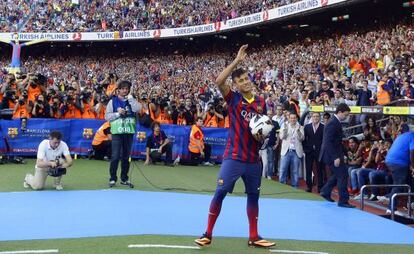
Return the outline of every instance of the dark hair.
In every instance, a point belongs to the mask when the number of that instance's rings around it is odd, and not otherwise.
[[[344,103],[340,103],[336,108],[335,114],[336,112],[336,114],[340,112],[349,112],[351,111],[348,105]]]
[[[239,69],[234,70],[231,75],[232,80],[233,80],[234,82],[235,78],[237,78],[244,74],[245,73],[247,72],[242,68],[237,68]]]
[[[199,116],[199,117],[196,118],[196,121],[201,120],[203,120],[203,118]]]
[[[359,144],[359,140],[354,136],[350,137],[348,140],[350,141],[351,140],[357,144]]]
[[[60,131],[51,131],[49,135],[50,139],[54,139],[61,140],[63,135],[62,134]]]
[[[132,85],[131,82],[125,80],[121,80],[120,82],[119,80],[117,87],[119,89],[123,89],[121,88],[128,87],[126,88],[131,89]]]
[[[151,128],[154,132],[155,126],[159,126],[160,128],[160,123],[156,121],[155,121],[151,124]]]

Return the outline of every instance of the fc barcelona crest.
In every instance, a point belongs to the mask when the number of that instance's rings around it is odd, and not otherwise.
[[[8,128],[8,136],[11,138],[15,138],[18,134],[18,128]]]
[[[144,142],[146,139],[146,132],[137,132],[137,136],[136,137],[139,142]]]
[[[86,139],[91,139],[93,135],[93,129],[91,128],[84,128],[83,131],[83,137]]]

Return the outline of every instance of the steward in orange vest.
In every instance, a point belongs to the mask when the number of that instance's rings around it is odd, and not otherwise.
[[[201,128],[203,125],[203,118],[198,116],[196,123],[192,126],[189,139],[189,146],[188,146],[190,157],[189,159],[179,159],[175,161],[180,163],[182,165],[187,165],[196,166],[201,163],[204,165],[212,166],[213,164],[209,162],[211,154],[211,146],[204,143],[204,134]]]
[[[111,156],[111,142],[112,138],[110,130],[110,124],[109,122],[105,122],[97,131],[92,142],[93,153],[94,155],[93,157],[98,160],[109,160]]]

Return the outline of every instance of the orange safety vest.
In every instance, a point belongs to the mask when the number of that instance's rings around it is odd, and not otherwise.
[[[107,87],[106,91],[106,95],[109,96],[113,93],[117,86],[116,83],[110,83]]]
[[[216,115],[211,116],[209,113],[208,113],[205,120],[204,121],[204,126],[207,127],[218,127],[218,119]]]
[[[186,121],[185,117],[178,117],[177,121],[177,125],[186,125]]]
[[[95,119],[96,117],[95,118],[95,113],[91,111],[92,106],[90,104],[86,103],[85,105],[84,103],[84,112],[83,112],[81,117],[84,119]]]
[[[104,130],[111,127],[109,122],[105,122],[97,131],[91,144],[96,146],[100,144],[105,141],[109,140],[108,136],[104,133]]]
[[[19,104],[15,113],[13,113],[13,119],[25,118],[29,118],[29,112],[27,110],[27,106],[26,104],[22,105]]]
[[[203,150],[204,150],[204,135],[201,129],[195,124],[192,127],[190,134],[189,146],[188,147],[189,151],[196,154],[201,153],[201,152],[198,145],[196,144],[200,143]],[[199,133],[197,136],[195,135],[198,133]]]
[[[155,119],[155,114],[150,108],[150,116],[152,120],[161,124],[169,124],[171,123],[169,119],[168,119],[166,114],[165,111],[161,110],[160,111],[159,115]]]
[[[388,91],[384,90],[383,87],[383,85],[386,83],[383,81],[379,81],[377,87],[377,104],[380,105],[388,105],[391,101],[391,97]]]
[[[67,105],[68,109],[67,110],[63,116],[63,118],[67,119],[76,118],[81,118],[82,114],[81,116],[81,111],[78,109],[73,105]]]
[[[105,115],[106,107],[104,104],[100,109],[100,110],[97,114],[97,119],[101,119],[101,120],[105,119]]]
[[[41,87],[40,89],[39,84],[36,88],[32,88],[29,84],[27,91],[28,96],[28,100],[33,102],[35,101],[37,96],[41,94],[42,92]]]

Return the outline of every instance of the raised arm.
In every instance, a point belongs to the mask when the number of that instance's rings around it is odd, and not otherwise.
[[[242,46],[241,46],[236,57],[231,64],[226,67],[219,75],[216,80],[216,83],[223,97],[226,97],[227,95],[230,91],[230,87],[226,82],[227,78],[231,75],[232,71],[237,67],[237,65],[245,59],[247,55],[246,50],[248,46],[247,44]]]

